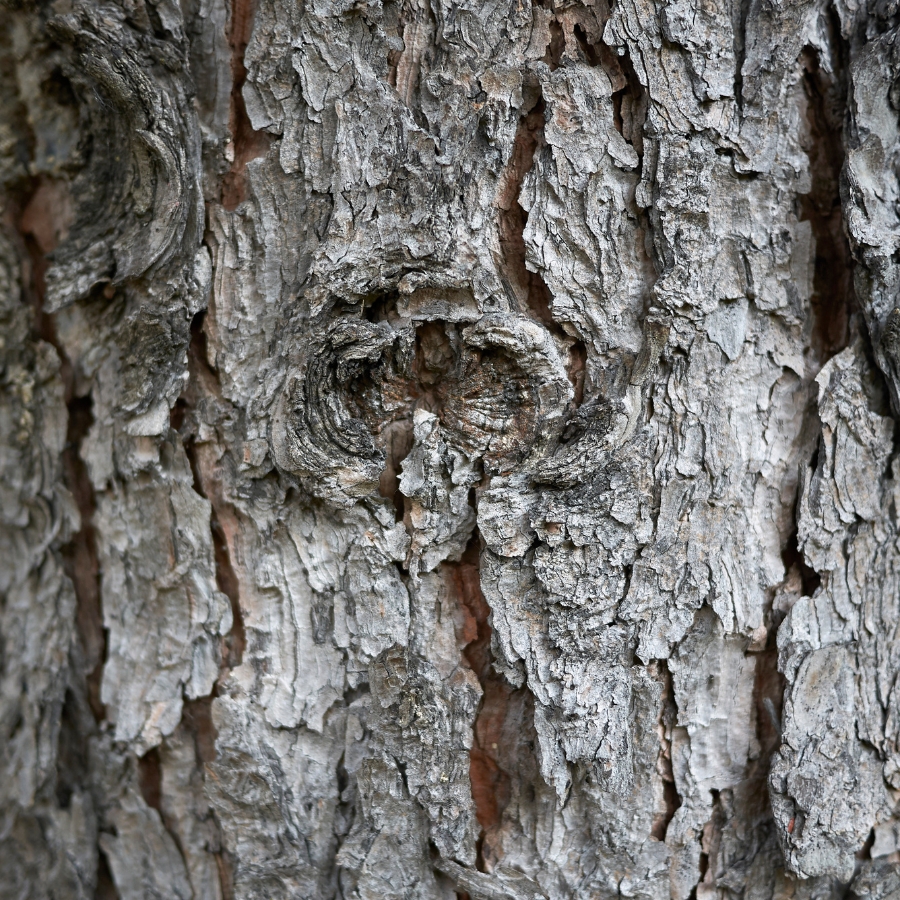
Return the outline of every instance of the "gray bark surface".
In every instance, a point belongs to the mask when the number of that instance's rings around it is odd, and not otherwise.
[[[0,898],[467,900],[789,900],[900,897],[900,120],[900,7],[886,0],[2,0],[0,33]]]

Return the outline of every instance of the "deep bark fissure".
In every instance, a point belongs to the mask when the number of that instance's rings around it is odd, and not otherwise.
[[[155,746],[138,759],[138,785],[143,799],[147,806],[162,814],[162,770],[159,749]]]
[[[222,896],[222,900],[234,900],[235,896],[234,879],[234,867],[231,854],[224,848],[215,853],[216,862]]]
[[[82,646],[88,700],[95,720],[100,723],[107,715],[100,695],[103,667],[107,655],[108,635],[103,623],[100,571],[95,530],[93,520],[96,508],[95,494],[86,466],[81,456],[81,446],[93,423],[92,401],[89,395],[85,397],[73,397],[67,404],[69,415],[66,443],[63,460],[66,483],[77,505],[81,521],[81,528],[62,549],[66,572],[73,584],[77,603],[76,625]]]
[[[481,590],[481,538],[475,526],[460,560],[441,563],[445,579],[458,607],[464,612],[465,623],[457,636],[463,657],[478,679],[483,694],[472,723],[472,745],[470,751],[469,779],[476,819],[481,830],[476,842],[476,868],[483,873],[489,870],[501,848],[491,846],[490,839],[500,826],[510,795],[516,768],[504,763],[504,754],[511,760],[515,755],[507,739],[500,739],[510,710],[512,697],[526,689],[515,689],[493,667],[490,609]],[[417,324],[411,370],[395,383],[395,395],[405,397],[407,405],[387,423],[371,422],[385,456],[385,466],[379,482],[379,494],[393,502],[397,521],[404,521],[410,535],[415,533],[399,478],[403,462],[413,448],[413,417],[417,408],[433,413],[445,427],[445,404],[453,400],[452,395],[462,387],[460,372],[462,345],[459,325],[438,319]],[[395,296],[386,296],[366,308],[367,320],[395,322]],[[411,558],[398,565],[403,581],[409,585]],[[478,486],[471,488],[468,501],[477,519]],[[521,268],[524,272],[524,246],[522,242]],[[524,222],[519,221],[519,240]],[[366,392],[361,383],[357,393]],[[482,488],[488,478],[482,475]]]
[[[183,434],[183,446],[191,471],[194,491],[210,503],[209,525],[213,548],[216,587],[229,599],[232,615],[232,628],[221,640],[221,664],[224,668],[208,696],[192,700],[184,699],[182,711],[182,723],[193,737],[198,769],[207,777],[206,765],[216,759],[215,741],[216,733],[211,714],[212,699],[217,695],[224,672],[241,664],[246,641],[238,578],[231,561],[228,539],[220,520],[220,513],[235,518],[237,514],[224,497],[220,474],[214,465],[207,464],[198,446],[195,430],[197,407],[202,398],[221,395],[218,375],[209,363],[206,334],[204,327],[207,311],[203,310],[194,316],[191,325],[188,352],[188,380],[184,391],[171,410],[170,426]],[[218,846],[210,849],[214,856],[223,900],[234,900],[234,868],[230,853],[223,845],[220,822],[212,808],[210,814]],[[171,827],[164,819],[164,824],[187,862],[177,830]]]
[[[525,237],[528,215],[520,201],[524,180],[533,167],[536,154],[545,146],[544,130],[546,103],[539,93],[533,105],[520,118],[511,157],[503,178],[497,202],[501,269],[514,298],[528,313],[557,339],[567,345],[566,371],[574,389],[574,408],[580,407],[584,395],[587,353],[584,341],[572,333],[574,328],[564,329],[554,317],[552,311],[552,295],[540,272],[528,268]]]
[[[239,582],[231,560],[227,536],[221,522],[222,514],[234,519],[237,515],[223,495],[223,488],[219,474],[213,466],[206,467],[197,446],[195,434],[190,433],[185,436],[184,446],[194,480],[193,489],[210,503],[210,530],[213,547],[217,587],[229,598],[232,614],[232,629],[224,640],[223,664],[230,669],[240,665],[246,642],[246,638],[239,593]],[[177,431],[183,427],[188,413],[194,411],[201,396],[211,390],[218,394],[218,376],[209,364],[207,350],[207,339],[204,327],[206,312],[202,311],[194,317],[191,327],[191,339],[188,352],[189,368],[188,386],[173,408],[172,425]]]
[[[820,64],[818,51],[810,46],[803,49],[800,59],[807,102],[806,114],[809,138],[806,150],[810,161],[811,191],[798,197],[799,219],[810,222],[816,246],[811,306],[812,318],[811,346],[823,364],[847,346],[850,340],[853,314],[856,308],[853,283],[853,259],[845,230],[840,193],[841,174],[844,164],[843,128],[847,113],[847,97],[846,48],[841,37],[839,24],[829,18],[829,35],[833,49],[831,54],[834,71],[829,74]]]
[[[185,700],[182,713],[182,723],[193,737],[196,763],[198,769],[208,778],[206,766],[216,759],[216,731],[212,718],[212,704],[217,685],[212,695],[192,700]],[[221,825],[214,809],[210,809],[209,814],[215,838],[215,846],[209,848],[214,856],[223,900],[235,900],[233,860],[230,853],[224,846]]]
[[[612,94],[614,122],[617,129],[626,141],[633,146],[639,160],[637,169],[638,181],[642,177],[644,156],[643,131],[647,115],[648,103],[647,93],[639,78],[628,50],[617,56],[613,55],[603,44],[605,52],[603,59],[604,68],[614,73],[619,72],[625,81],[624,86]]]
[[[55,789],[56,801],[61,809],[70,809],[72,797],[76,790],[88,780],[90,767],[84,733],[90,730],[90,725],[86,726],[85,718],[92,718],[92,713],[82,697],[77,696],[71,687],[66,689],[60,717],[56,781]]]
[[[651,828],[651,835],[661,842],[665,841],[669,825],[676,812],[683,802],[676,787],[671,758],[671,731],[677,721],[677,708],[675,702],[673,683],[667,660],[655,660],[657,677],[661,677],[663,690],[657,727],[660,744],[656,767],[657,773],[663,782],[663,798],[665,807],[662,813],[655,818]]]
[[[591,43],[584,28],[580,23],[573,26],[573,34],[587,62],[592,66],[601,65],[601,55],[604,49],[611,53],[605,45],[601,43],[599,48]]]
[[[39,178],[33,179],[14,226],[21,240],[25,266],[24,294],[32,309],[34,336],[54,347],[59,361],[59,373],[67,415],[65,444],[62,455],[62,479],[76,505],[80,521],[79,530],[59,549],[63,568],[72,584],[76,602],[75,630],[79,647],[68,652],[69,677],[80,691],[81,686],[95,724],[106,719],[106,709],[101,698],[103,671],[108,652],[108,633],[103,622],[101,576],[95,527],[96,495],[80,449],[93,424],[92,396],[76,396],[76,371],[57,333],[55,317],[45,310],[47,260],[68,225],[67,216],[61,215],[58,184]],[[72,721],[69,729],[61,729],[57,736],[57,751],[60,760],[73,756],[84,757],[91,728],[86,722]],[[118,900],[119,895],[99,843],[96,849],[98,862],[96,900]],[[62,762],[57,762],[57,780],[61,779]]]
[[[866,840],[856,855],[857,860],[861,862],[872,859],[871,852],[872,848],[875,842],[875,829],[873,828]]]
[[[98,854],[97,877],[97,883],[95,896],[95,900],[119,900],[119,894],[117,889],[105,855],[102,851]]]
[[[734,95],[738,116],[743,116],[743,68],[746,57],[746,32],[747,18],[752,0],[740,0],[734,5],[732,14],[733,28],[733,49],[735,61],[734,78]]]
[[[242,91],[247,75],[244,56],[252,34],[257,0],[231,0],[231,17],[229,25],[229,44],[231,48],[231,65],[232,83],[229,127],[231,135],[231,164],[221,183],[221,201],[224,208],[231,211],[247,198],[246,167],[249,162],[264,155],[272,140],[267,132],[254,130],[247,111]]]
[[[709,820],[704,826],[699,839],[701,846],[701,850],[699,858],[699,878],[691,893],[691,900],[697,900],[699,886],[704,883],[712,887],[715,883],[715,872],[711,868],[711,862],[715,861],[725,816],[720,797],[720,791],[714,789],[710,791],[712,802],[712,813]]]
[[[399,98],[411,113],[419,126],[428,132],[428,121],[414,101],[419,84],[423,58],[439,48],[436,41],[434,14],[429,3],[418,5],[414,3],[405,3],[400,0],[396,3],[391,2],[385,3],[385,30],[389,38],[393,38],[387,54],[387,81],[395,90]]]
[[[625,85],[612,95],[616,128],[634,149],[638,159],[636,171],[638,185],[645,180],[650,173],[645,172],[645,158],[644,133],[649,107],[649,94],[637,75],[629,50],[625,48],[621,55],[612,55],[606,66],[608,72],[618,71],[625,80]],[[657,262],[653,244],[653,217],[649,208],[642,206],[635,191],[633,209],[640,227],[640,245],[643,267],[644,295],[644,318],[649,314],[653,287],[663,267]],[[648,419],[652,417],[652,397],[647,397]]]
[[[797,519],[799,515],[799,496],[794,505],[794,526],[782,549],[781,557],[788,580],[795,577],[799,582],[803,595],[812,596],[822,583],[823,577],[809,566],[798,545],[798,526]],[[814,451],[810,465],[810,469],[814,471],[817,464],[817,451]],[[772,630],[777,630],[780,620],[772,618]]]
[[[60,186],[46,180],[33,179],[30,192],[17,224],[29,262],[30,278],[27,283],[34,315],[34,327],[36,336],[53,346],[60,361],[60,372],[67,412],[66,442],[63,453],[63,479],[78,509],[80,528],[60,550],[65,570],[73,585],[77,603],[76,626],[80,641],[88,702],[97,723],[105,718],[105,708],[100,698],[103,665],[107,655],[107,633],[103,623],[100,567],[93,519],[96,509],[96,496],[80,448],[93,423],[91,395],[75,396],[75,372],[67,353],[58,338],[54,316],[46,312],[44,305],[48,256],[56,247],[61,231],[67,223],[58,221],[60,201],[53,197]]]
[[[549,32],[549,39],[541,60],[548,66],[551,71],[555,71],[561,64],[566,48],[565,36],[558,11],[553,8],[554,4],[548,0],[532,0],[532,5],[553,12],[548,24]]]
[[[384,11],[384,29],[388,39],[387,69],[387,82],[393,88],[397,88],[397,71],[405,49],[403,38],[406,31],[406,20],[403,14],[405,10],[403,3],[397,3],[392,0],[386,0],[383,7]]]
[[[805,97],[806,139],[803,144],[809,160],[811,184],[809,193],[797,196],[798,219],[810,222],[815,248],[810,313],[809,343],[817,369],[848,347],[856,329],[857,307],[853,282],[854,264],[846,231],[840,185],[845,161],[843,133],[848,111],[848,53],[834,7],[829,5],[825,22],[831,53],[831,66],[822,68],[818,49],[806,46],[799,56]],[[786,611],[773,605],[775,590],[769,590],[765,614],[766,639],[763,647],[755,651],[756,664],[753,697],[759,756],[750,763],[747,782],[758,786],[747,794],[753,802],[746,810],[746,816],[775,825],[768,786],[773,756],[781,747],[784,705],[789,683],[779,666],[777,633]],[[782,545],[781,556],[786,578],[781,587],[809,598],[828,588],[829,572],[817,572],[799,547],[800,485],[793,506],[793,526]],[[786,827],[787,836],[802,836],[806,817],[797,806]],[[814,441],[808,465],[815,471],[821,449],[820,441]],[[816,424],[820,419],[814,407],[803,410],[803,417]],[[742,60],[746,12],[742,11]]]
[[[500,824],[502,813],[509,800],[509,776],[497,763],[497,742],[487,737],[487,731],[496,730],[488,724],[491,719],[503,716],[512,688],[492,668],[490,610],[481,591],[480,580],[480,562],[481,542],[476,528],[460,562],[445,564],[449,570],[458,603],[462,604],[474,621],[474,636],[468,630],[464,637],[468,639],[462,649],[463,655],[478,678],[483,694],[472,726],[473,740],[470,755],[470,781],[476,816],[481,830],[477,843],[477,868],[485,872],[484,841],[486,832]]]
[[[499,213],[498,220],[502,267],[513,295],[518,303],[544,326],[558,333],[560,328],[551,315],[552,296],[540,274],[527,268],[524,235],[528,215],[520,202],[520,195],[525,177],[533,166],[535,155],[545,144],[544,134],[545,102],[539,95],[533,105],[520,119],[511,157],[504,174],[497,203]]]
[[[156,811],[163,827],[180,855],[182,862],[187,870],[188,859],[177,825],[167,813],[163,801],[163,767],[159,747],[153,747],[140,757],[137,761],[137,783],[142,798],[148,807]]]
[[[93,402],[90,392],[83,396],[76,396],[76,374],[71,361],[57,334],[55,317],[45,310],[46,275],[49,257],[70,224],[70,212],[67,208],[65,188],[51,179],[34,178],[31,183],[16,224],[26,255],[30,277],[26,283],[26,292],[32,305],[35,335],[54,347],[59,359],[59,369],[67,411],[66,441],[62,457],[63,479],[79,511],[80,528],[60,550],[64,568],[73,585],[76,599],[76,628],[81,646],[80,666],[84,668],[86,695],[94,718],[98,723],[107,717],[101,698],[101,682],[108,646],[107,631],[103,623],[101,577],[94,521],[96,496],[86,465],[81,455],[81,447],[93,424]]]
[[[755,653],[756,665],[753,697],[756,721],[756,734],[760,747],[760,756],[751,769],[749,780],[759,781],[760,794],[763,799],[763,805],[768,809],[768,801],[766,783],[771,757],[781,742],[781,719],[786,681],[778,666],[777,628],[770,625],[767,630],[765,644],[762,649]]]

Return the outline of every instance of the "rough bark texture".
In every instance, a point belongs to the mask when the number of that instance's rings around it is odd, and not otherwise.
[[[898,898],[900,891],[900,226],[900,10],[883,0],[5,0],[0,18],[0,507],[0,898],[451,900]]]

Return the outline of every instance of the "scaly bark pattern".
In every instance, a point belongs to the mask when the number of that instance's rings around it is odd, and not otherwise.
[[[0,424],[0,548],[0,897],[475,900],[890,898],[900,885],[900,546],[896,428],[900,399],[900,12],[876,0],[472,2],[468,0],[3,0],[0,27]]]

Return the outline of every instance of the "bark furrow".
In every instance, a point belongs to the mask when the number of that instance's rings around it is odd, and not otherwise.
[[[590,898],[805,900],[893,897],[900,888],[900,539],[895,498],[900,390],[900,17],[890,4],[802,0],[790,4],[643,0],[553,2],[205,0],[0,0],[0,474],[0,897],[378,900],[580,900]]]

